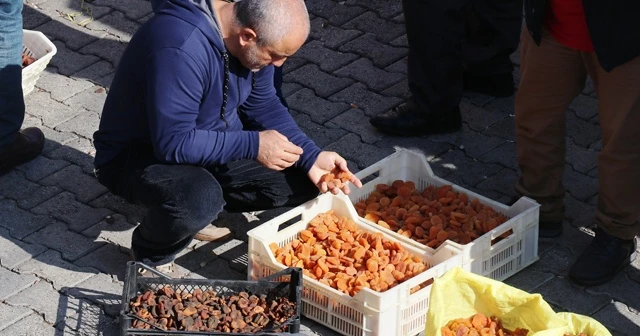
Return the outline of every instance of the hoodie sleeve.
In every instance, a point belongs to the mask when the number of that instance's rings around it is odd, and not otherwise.
[[[145,77],[146,104],[150,135],[155,154],[159,160],[170,163],[204,166],[223,164],[235,160],[256,158],[258,151],[258,132],[252,131],[222,132],[196,129],[196,121],[198,117],[201,99],[208,81],[213,74],[206,72],[204,67],[183,51],[176,48],[166,48],[156,51],[147,58]]]
[[[278,98],[273,84],[274,70],[274,66],[269,66],[254,74],[255,78],[255,84],[250,95],[241,108],[249,122],[256,127],[263,130],[276,130],[288,138],[293,143],[303,149],[303,153],[295,166],[304,169],[307,173],[315,162],[321,150],[298,126],[290,114],[286,107],[284,107]]]

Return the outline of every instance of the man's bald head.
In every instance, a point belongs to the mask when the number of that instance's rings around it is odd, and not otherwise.
[[[242,0],[234,4],[235,23],[242,27],[250,28],[254,30],[258,37],[258,45],[263,46],[272,45],[285,38],[294,36],[306,40],[309,33],[310,27],[309,17],[306,6],[303,0]]]

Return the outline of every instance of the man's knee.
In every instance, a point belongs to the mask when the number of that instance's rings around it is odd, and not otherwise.
[[[174,204],[181,218],[188,221],[191,225],[204,226],[214,220],[223,209],[225,204],[221,187],[214,177],[206,170],[202,168],[191,166],[185,166],[180,177],[175,180],[175,191],[164,205],[170,207]]]

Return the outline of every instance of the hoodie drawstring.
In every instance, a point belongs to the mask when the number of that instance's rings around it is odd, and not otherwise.
[[[223,99],[221,109],[221,117],[225,124],[225,127],[228,128],[228,122],[225,117],[227,101],[229,88],[229,57],[227,53],[223,51],[222,55],[224,60],[224,71],[223,94]]]

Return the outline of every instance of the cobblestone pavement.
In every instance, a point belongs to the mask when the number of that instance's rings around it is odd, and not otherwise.
[[[57,45],[58,52],[26,100],[27,114],[25,125],[42,127],[48,139],[42,156],[0,178],[0,335],[117,335],[117,318],[131,233],[142,214],[140,209],[110,195],[92,176],[92,134],[97,128],[102,106],[119,58],[132,34],[151,14],[150,4],[143,0],[33,0],[24,7],[24,28],[42,31]],[[285,64],[284,90],[296,121],[320,146],[344,154],[354,171],[363,168],[392,153],[396,147],[415,148],[426,153],[437,175],[503,203],[510,198],[516,175],[513,110],[513,98],[500,99],[468,93],[461,104],[465,128],[456,134],[419,138],[387,137],[375,131],[365,119],[397,105],[407,96],[406,63],[407,45],[400,0],[307,0],[312,19],[312,34],[307,44]],[[510,284],[530,292],[540,293],[559,311],[569,311],[594,316],[616,335],[640,335],[640,260],[606,285],[587,289],[570,284],[566,278],[568,267],[589,241],[589,235],[579,228],[591,226],[597,195],[596,156],[601,144],[593,85],[589,84],[568,110],[566,185],[567,218],[565,234],[556,240],[540,240],[539,261],[506,281]],[[178,264],[191,272],[191,277],[246,278],[247,230],[265,218],[229,217],[237,232],[235,239],[225,243],[194,243],[178,260]],[[305,319],[304,334],[335,335],[330,330]],[[517,66],[518,54],[512,56]]]

